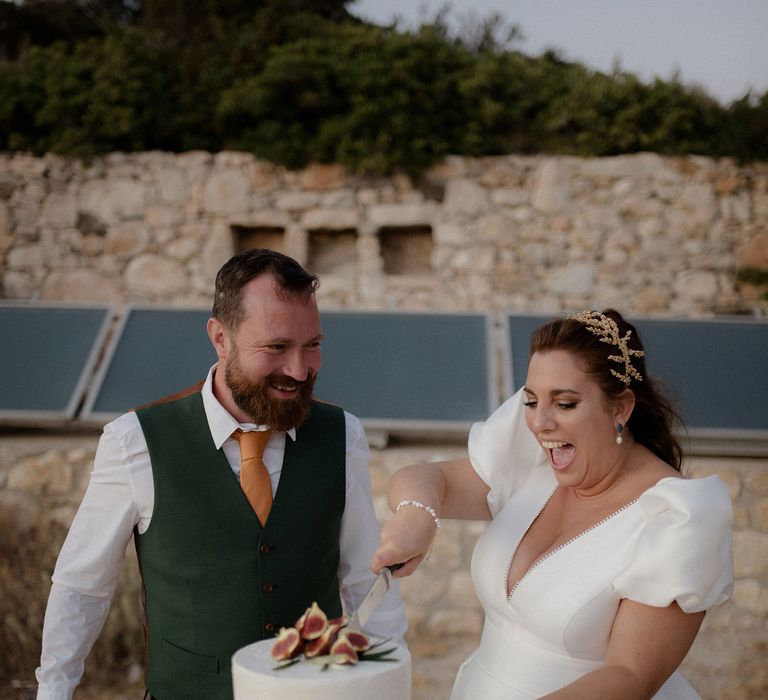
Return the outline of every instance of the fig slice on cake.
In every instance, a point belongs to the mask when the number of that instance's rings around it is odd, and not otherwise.
[[[361,632],[350,630],[343,630],[343,633],[355,651],[360,652],[367,650],[369,646],[369,640],[367,636]]]
[[[297,628],[290,628],[281,628],[280,632],[271,649],[271,655],[274,660],[281,661],[291,659],[298,656],[302,651],[302,641]]]
[[[310,658],[323,655],[327,655],[330,651],[331,647],[338,637],[340,627],[339,623],[329,622],[324,632],[318,637],[314,639],[306,641],[304,645],[304,653],[305,657]]]
[[[326,615],[318,605],[316,601],[312,604],[298,620],[296,626],[302,639],[307,640],[312,640],[318,638],[324,633],[328,625],[328,620]]]
[[[356,664],[358,660],[358,656],[356,651],[344,632],[341,632],[339,636],[330,648],[330,655],[333,659],[333,663],[340,664]]]
[[[354,665],[363,660],[392,660],[387,658],[394,648],[373,652],[382,642],[371,645],[368,636],[356,628],[347,627],[351,618],[343,614],[339,617],[329,620],[317,603],[313,602],[299,618],[294,627],[282,628],[271,650],[272,659],[285,662],[275,669],[286,668],[301,660],[311,663],[320,664],[326,669],[331,665]]]

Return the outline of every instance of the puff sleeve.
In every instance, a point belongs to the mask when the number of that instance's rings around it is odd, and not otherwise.
[[[528,429],[525,422],[522,389],[498,407],[485,422],[474,424],[470,431],[468,445],[469,455],[473,468],[490,489],[487,499],[491,514],[495,517],[514,492],[526,481],[535,465],[548,461],[546,455],[535,438]]]
[[[721,604],[729,598],[733,587],[731,530],[732,512],[729,494],[723,482],[716,476],[697,479],[666,478],[638,498],[646,522],[637,539],[635,554],[630,563],[614,580],[614,588],[622,597],[656,607],[666,607],[674,601],[687,613],[699,612]]]

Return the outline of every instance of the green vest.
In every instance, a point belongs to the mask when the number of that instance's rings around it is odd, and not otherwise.
[[[150,527],[135,538],[144,589],[147,641],[147,686],[151,694],[161,700],[191,699],[208,700],[232,700],[231,655],[240,647],[277,633],[282,626],[291,626],[314,600],[331,618],[342,614],[338,580],[340,525],[345,506],[346,472],[345,418],[342,409],[314,402],[309,419],[298,429],[295,442],[288,437],[278,490],[266,525],[262,527],[221,450],[214,447],[199,392],[181,399],[136,410],[151,458],[155,495]]]

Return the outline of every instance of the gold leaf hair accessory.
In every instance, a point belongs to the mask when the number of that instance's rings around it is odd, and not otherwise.
[[[643,379],[639,372],[631,365],[631,356],[641,357],[645,355],[644,351],[629,348],[627,344],[633,331],[628,330],[623,337],[620,335],[618,327],[615,321],[609,317],[597,311],[583,311],[568,318],[582,322],[590,332],[597,336],[601,342],[607,343],[619,348],[621,355],[609,355],[607,359],[624,364],[624,374],[610,368],[610,372],[628,387],[632,379],[642,381]]]

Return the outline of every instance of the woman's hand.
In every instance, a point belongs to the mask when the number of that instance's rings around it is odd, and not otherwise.
[[[402,568],[397,571],[395,576],[400,577],[411,575],[429,552],[438,530],[435,520],[426,510],[410,505],[404,505],[386,521],[382,529],[380,546],[374,555],[372,562],[372,570],[377,573],[382,567],[394,564],[403,563]]]
[[[382,528],[381,545],[374,555],[371,566],[376,573],[384,566],[396,563],[405,564],[395,575],[402,577],[412,574],[423,559],[427,557],[438,531],[439,518],[478,519],[491,519],[486,499],[488,488],[475,471],[467,457],[450,461],[418,464],[405,467],[394,474],[388,486],[388,503],[394,512]]]

